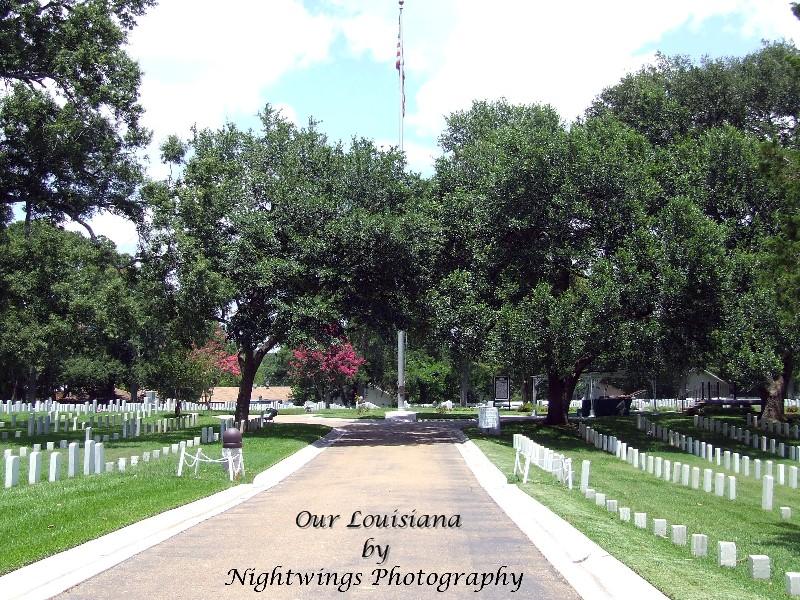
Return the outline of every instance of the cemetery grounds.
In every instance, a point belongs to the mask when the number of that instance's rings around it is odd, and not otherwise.
[[[537,423],[504,423],[501,436],[484,435],[477,429],[467,429],[468,436],[520,488],[577,528],[673,599],[698,600],[787,598],[785,572],[800,572],[800,489],[790,487],[788,474],[792,467],[800,467],[796,450],[792,461],[694,425],[694,418],[675,412],[649,415],[651,421],[680,435],[691,436],[730,452],[750,457],[750,475],[745,476],[740,463],[738,474],[710,460],[690,454],[637,428],[636,417],[604,417],[585,421],[589,427],[652,456],[704,471],[709,468],[736,477],[735,500],[729,499],[728,489],[720,496],[704,490],[702,479],[699,488],[665,479],[645,470],[585,441],[574,422],[568,427],[550,427]],[[583,460],[591,461],[588,487],[634,512],[646,513],[646,529],[622,520],[619,513],[586,498],[576,480],[572,491],[546,471],[531,465],[527,484],[514,474],[515,452],[511,444],[516,432],[571,459],[578,476]],[[769,460],[774,476],[780,467],[785,479],[781,485],[775,477],[773,509],[762,510],[763,479],[755,479],[755,460],[760,461],[763,477]],[[771,576],[763,581],[751,578],[748,567],[748,555],[765,555],[770,558]],[[718,544],[722,540],[736,543],[736,567],[718,567]],[[707,557],[694,557],[690,550],[692,533],[707,535]],[[687,545],[677,545],[670,540],[671,525],[686,525]],[[744,416],[727,416],[712,419],[747,429]],[[667,520],[666,537],[654,535],[654,518]],[[800,445],[800,441],[774,433],[774,437],[788,445]],[[780,507],[791,508],[791,517],[781,516]]]
[[[20,438],[14,438],[10,414],[0,414],[1,431],[11,432],[10,436],[0,441],[0,451],[20,455],[21,448],[27,448],[26,456],[19,459],[19,480],[16,486],[0,489],[0,538],[3,542],[0,558],[0,575],[154,515],[205,497],[234,485],[219,464],[202,464],[196,477],[193,472],[180,478],[176,476],[178,453],[173,451],[181,442],[196,441],[203,428],[213,427],[218,434],[221,422],[215,417],[222,412],[201,411],[195,424],[161,433],[153,432],[157,420],[174,417],[172,412],[155,413],[142,419],[141,436],[122,438],[119,425],[106,427],[102,418],[93,427],[92,435],[109,438],[103,441],[105,460],[113,464],[113,471],[84,476],[83,469],[85,430],[79,429],[27,437],[28,413],[18,414],[17,430],[23,430]],[[251,483],[254,476],[328,433],[331,429],[323,424],[291,424],[267,423],[263,429],[245,434],[243,448],[246,474],[241,483]],[[60,448],[61,440],[80,443],[78,468],[74,477],[67,477],[67,450]],[[35,485],[29,484],[29,460],[34,444],[41,444],[41,477]],[[54,451],[63,455],[57,481],[49,481],[49,459],[48,442],[54,442]],[[219,458],[221,445],[217,442],[200,446],[210,458]],[[119,459],[125,459],[125,472],[119,472]],[[79,422],[90,418],[91,414],[78,414]],[[139,464],[131,465],[134,455]],[[149,459],[146,463],[143,458],[147,452]],[[164,448],[171,451],[165,456]],[[35,413],[37,417],[48,413]]]

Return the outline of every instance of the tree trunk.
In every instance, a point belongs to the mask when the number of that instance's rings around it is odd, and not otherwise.
[[[181,416],[181,406],[182,400],[179,396],[178,389],[175,389],[174,392],[175,407],[174,412],[174,416],[177,418]]]
[[[30,403],[34,403],[36,399],[37,391],[37,377],[35,369],[29,366],[27,377],[25,396],[26,402]]]
[[[470,361],[467,359],[463,359],[460,364],[460,404],[462,407],[466,407],[468,402],[470,385]]]
[[[529,401],[529,382],[528,378],[524,375],[522,375],[521,390],[521,399],[523,405]]]
[[[784,401],[789,380],[793,372],[794,363],[792,355],[787,353],[783,357],[782,372],[759,390],[762,402],[762,417],[764,418],[783,421],[785,417],[784,408]]]
[[[246,421],[249,416],[249,409],[253,385],[255,377],[260,361],[256,361],[256,356],[252,349],[244,349],[239,352],[238,356],[241,375],[241,380],[237,400],[235,415],[235,422],[241,422]]]
[[[576,361],[571,373],[566,376],[560,376],[556,371],[548,372],[548,411],[545,423],[549,425],[568,425],[568,416],[569,406],[577,383],[582,373],[591,363],[594,358],[590,355],[584,355]]]
[[[131,402],[135,402],[138,397],[139,384],[135,381],[131,381],[129,384],[130,398]]]
[[[556,373],[548,372],[548,408],[545,423],[549,425],[564,425],[568,423],[568,416],[569,402],[567,395],[567,378],[561,377]],[[569,398],[574,388],[574,383],[569,392]]]

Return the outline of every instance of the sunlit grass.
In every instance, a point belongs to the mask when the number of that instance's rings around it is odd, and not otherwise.
[[[502,437],[496,438],[482,435],[474,428],[466,431],[496,465],[511,478],[515,454],[511,446],[511,433],[524,433],[538,442],[570,457],[579,469],[583,459],[591,460],[590,487],[636,512],[647,512],[648,530],[640,530],[582,497],[577,488],[571,491],[544,472],[532,466],[528,484],[519,484],[522,489],[565,519],[672,598],[695,600],[785,598],[784,572],[800,570],[800,494],[795,490],[776,486],[775,511],[767,512],[760,510],[761,483],[749,478],[737,477],[737,501],[730,501],[707,493],[667,482],[642,472],[608,454],[582,442],[571,428],[553,428],[531,423],[504,425]],[[637,435],[633,418],[605,418],[592,420],[594,425],[645,451],[685,464],[722,471],[706,462],[644,435]],[[689,541],[692,533],[703,533],[709,536],[709,557],[692,558],[689,546],[679,547],[652,534],[652,518],[665,518],[669,524],[687,525]],[[747,572],[747,554],[766,554],[772,559],[772,578],[767,581],[753,581]],[[732,569],[717,566],[717,541],[731,541],[737,544],[738,566]],[[793,520],[781,522],[777,509],[782,504],[793,508]]]

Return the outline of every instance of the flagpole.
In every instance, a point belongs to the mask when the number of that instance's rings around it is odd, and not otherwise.
[[[403,153],[404,137],[403,133],[404,125],[405,100],[404,91],[404,63],[402,29],[402,19],[404,0],[399,0],[398,31],[398,42],[396,67],[398,71],[399,91],[399,150]],[[405,394],[405,354],[406,338],[405,331],[399,329],[397,338],[398,346],[398,391],[397,396],[398,410],[406,409]]]

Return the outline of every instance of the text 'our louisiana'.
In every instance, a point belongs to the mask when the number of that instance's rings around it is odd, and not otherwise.
[[[380,528],[391,529],[418,528],[422,529],[433,528],[460,528],[462,524],[460,514],[439,514],[417,513],[416,508],[408,512],[401,512],[396,508],[392,513],[365,513],[360,510],[353,511],[347,524],[346,528]],[[298,513],[295,521],[297,526],[301,528],[333,528],[340,518],[341,514],[316,514],[306,510]]]

